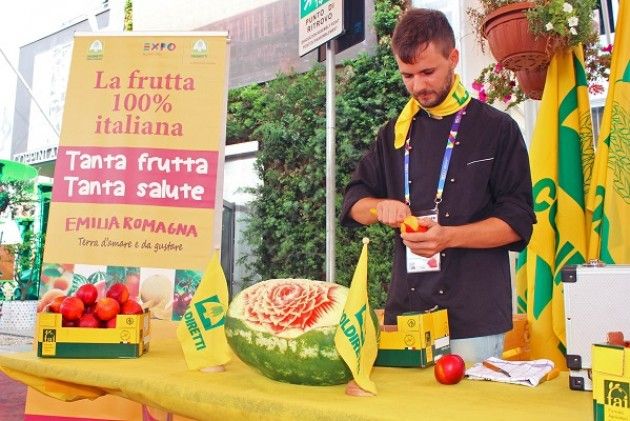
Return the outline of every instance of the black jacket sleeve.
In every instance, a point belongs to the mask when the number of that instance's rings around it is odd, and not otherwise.
[[[502,135],[497,150],[497,159],[492,171],[490,186],[495,202],[495,206],[491,216],[496,217],[506,222],[521,238],[522,240],[508,245],[508,250],[519,251],[525,248],[532,234],[533,226],[536,220],[533,210],[532,185],[528,153],[525,143],[516,122],[510,118],[506,118],[501,127]]]

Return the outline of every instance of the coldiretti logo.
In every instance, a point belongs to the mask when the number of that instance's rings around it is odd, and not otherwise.
[[[349,318],[345,312],[342,315],[340,322],[341,329],[351,345],[358,360],[360,351],[365,341],[365,321],[364,317],[366,310],[366,305],[363,305],[359,311],[354,314],[354,319],[356,320],[356,324]]]
[[[194,344],[196,350],[204,350],[207,346],[204,337],[205,332],[224,325],[225,306],[220,301],[218,296],[214,295],[191,305],[184,315],[183,320]],[[202,325],[200,328],[193,313],[194,311]]]
[[[629,402],[630,390],[629,383],[615,381],[605,380],[604,383],[605,401],[605,405],[616,407],[625,408],[629,408]]]
[[[203,58],[207,57],[208,49],[207,44],[204,40],[200,39],[197,39],[193,44],[191,56],[195,58]]]
[[[103,57],[103,49],[104,51],[103,43],[99,40],[97,39],[92,42],[88,48],[87,57],[88,60],[101,60]]]
[[[194,306],[200,320],[205,330],[210,330],[224,325],[224,319],[225,309],[218,296],[213,296],[195,303]]]

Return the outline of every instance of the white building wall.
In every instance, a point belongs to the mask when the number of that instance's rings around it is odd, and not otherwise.
[[[224,170],[224,200],[233,203],[235,212],[234,219],[234,267],[232,283],[232,293],[234,294],[241,290],[244,278],[249,275],[245,269],[244,265],[238,261],[253,254],[245,239],[243,234],[247,226],[248,212],[248,204],[254,197],[245,191],[248,188],[255,187],[261,183],[255,169],[255,161],[259,146],[257,140],[239,144],[226,146]]]
[[[140,31],[153,30],[187,30],[200,27],[209,23],[223,19],[276,1],[278,0],[232,0],[228,1],[206,0],[173,0],[158,2],[154,0],[133,0],[134,30]],[[296,8],[299,7],[296,1]]]

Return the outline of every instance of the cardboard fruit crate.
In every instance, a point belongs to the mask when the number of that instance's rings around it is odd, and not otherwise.
[[[450,352],[450,346],[447,310],[442,309],[423,313],[407,313],[397,316],[397,326],[391,326],[385,325],[381,327],[378,352],[375,365],[380,366],[407,367],[426,367],[434,364],[436,360]]]
[[[149,350],[150,330],[150,313],[146,311],[140,315],[117,315],[116,328],[100,328],[62,327],[62,314],[42,312],[37,314],[36,334],[37,338],[37,356],[45,358],[96,358],[100,359],[115,358],[137,358]]]
[[[621,346],[605,344],[594,344],[592,348],[593,403],[595,421],[630,420],[630,348]]]

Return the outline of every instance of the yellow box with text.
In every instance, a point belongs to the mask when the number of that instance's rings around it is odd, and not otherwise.
[[[409,367],[426,367],[432,365],[440,356],[450,353],[450,347],[448,317],[446,308],[423,313],[407,313],[397,316],[397,326],[383,326],[380,333],[379,348],[375,365],[380,366]]]
[[[592,348],[592,368],[593,398],[594,420],[599,421],[630,421],[630,348],[615,345],[603,344],[594,344]]]
[[[37,345],[37,356],[44,358],[95,358],[99,359],[116,358],[134,358],[139,357],[149,349],[150,333],[150,313],[146,311],[141,315],[116,315],[116,328],[102,328],[62,327],[62,314],[42,312],[37,315],[36,333]]]

